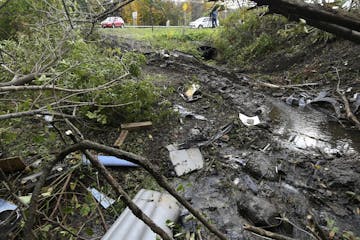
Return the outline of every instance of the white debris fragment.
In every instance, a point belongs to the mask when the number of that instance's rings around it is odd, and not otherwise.
[[[204,162],[203,157],[199,149],[200,148],[195,148],[183,149],[179,150],[173,145],[169,145],[166,147],[168,150],[170,155],[170,159],[174,167],[175,173],[176,171],[177,176],[181,176],[192,171],[203,168]]]
[[[105,209],[112,205],[115,201],[115,200],[98,191],[97,189],[93,188],[87,188],[87,189],[92,195]]]
[[[239,113],[239,117],[243,124],[247,126],[254,126],[259,124],[260,122],[260,120],[258,116],[250,117],[247,116],[241,113]]]

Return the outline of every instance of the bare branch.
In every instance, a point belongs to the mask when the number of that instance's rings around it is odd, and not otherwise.
[[[62,0],[62,4],[64,9],[70,25],[71,29],[74,29],[71,18],[68,11],[65,1],[66,0]]]
[[[38,110],[32,110],[21,112],[6,114],[0,115],[0,120],[4,120],[13,118],[17,118],[27,116],[31,116],[39,114],[42,115],[51,115],[58,116],[66,118],[78,118],[75,116],[69,115],[61,113],[53,112],[49,112],[45,110],[41,109],[36,109]]]
[[[243,227],[245,230],[253,232],[262,236],[263,236],[274,239],[281,240],[294,240],[296,239],[292,238],[282,235],[268,231],[265,230],[261,228],[246,224]]]

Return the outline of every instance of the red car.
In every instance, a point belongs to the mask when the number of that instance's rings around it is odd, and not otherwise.
[[[124,26],[124,20],[120,17],[109,17],[107,18],[103,21],[101,23],[101,27],[104,28],[108,28],[106,27],[112,28],[119,27],[123,28]]]

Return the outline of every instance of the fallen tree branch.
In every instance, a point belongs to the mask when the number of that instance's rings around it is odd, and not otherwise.
[[[46,166],[41,177],[38,182],[34,190],[29,209],[29,221],[25,225],[24,230],[24,234],[31,232],[32,227],[34,223],[34,218],[37,207],[37,203],[39,194],[42,186],[44,185],[46,177],[49,173],[53,166],[59,161],[65,158],[65,156],[75,151],[81,150],[81,151],[85,150],[90,149],[109,154],[110,155],[122,158],[141,166],[152,175],[159,185],[166,190],[186,208],[201,222],[202,222],[207,229],[216,235],[219,239],[223,240],[227,239],[225,235],[219,231],[216,227],[209,223],[202,214],[192,207],[188,201],[177,193],[175,189],[172,188],[163,175],[162,175],[155,169],[153,167],[147,159],[135,154],[96,143],[90,141],[84,140],[65,149],[51,162]],[[95,165],[101,172],[106,170],[99,168],[102,164],[98,162],[94,161]],[[105,176],[109,182],[111,175]],[[115,178],[110,181],[115,181],[116,184]]]
[[[270,83],[268,83],[260,81],[256,81],[255,85],[256,84],[257,84],[261,86],[272,88],[278,89],[295,88],[310,86],[316,86],[320,84],[318,83],[308,83],[300,84],[284,85],[278,85]]]
[[[130,73],[126,73],[121,76],[106,83],[97,87],[84,89],[73,89],[63,88],[55,86],[45,86],[47,85],[40,86],[32,85],[24,86],[10,85],[2,86],[0,82],[0,92],[5,91],[26,91],[30,90],[34,91],[49,90],[60,91],[72,93],[83,93],[100,90],[103,90],[111,87],[114,86],[114,83],[130,75]]]
[[[345,95],[340,89],[340,81],[341,81],[339,73],[337,68],[334,67],[335,70],[337,75],[338,81],[336,92],[339,94],[342,99],[346,113],[346,115],[347,119],[348,119],[354,123],[355,123],[356,127],[360,130],[360,122],[357,118],[353,113],[351,110],[349,102]]]
[[[31,116],[39,114],[42,115],[52,115],[61,117],[66,118],[78,118],[78,117],[61,113],[55,112],[49,112],[46,110],[42,109],[38,109],[36,110],[31,110],[22,112],[12,113],[0,115],[0,120],[4,120],[13,118],[17,118],[27,116]]]
[[[42,76],[40,75],[50,76],[53,74],[45,73],[29,73],[31,74],[24,75],[20,77],[17,75],[16,74],[12,80],[8,82],[0,83],[0,87],[9,86],[17,86],[24,85],[30,83],[38,77]]]
[[[292,238],[282,235],[265,230],[261,228],[257,227],[247,224],[246,224],[242,227],[246,230],[260,235],[266,237],[278,240],[297,240],[293,238]]]
[[[306,3],[304,1],[294,0],[251,0],[256,2],[258,6],[262,6],[267,5],[269,8],[269,13],[277,13],[282,15],[291,20],[298,21],[302,18],[306,20],[307,24],[308,24],[323,30],[334,34],[349,40],[359,43],[360,41],[360,20],[351,16],[345,11],[341,12],[330,9],[325,8],[318,5]]]

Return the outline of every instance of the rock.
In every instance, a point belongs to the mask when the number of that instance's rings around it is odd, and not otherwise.
[[[273,166],[271,162],[266,156],[261,155],[255,158],[250,158],[250,160],[246,163],[245,170],[252,176],[257,179],[262,179],[264,178],[270,180],[276,180],[278,176],[277,175],[275,171],[275,166]]]
[[[262,198],[255,196],[251,194],[246,194],[242,199],[237,202],[238,207],[238,211],[241,216],[244,217],[250,221],[256,226],[264,226],[275,225],[280,224],[280,220],[275,218],[280,217],[277,206]]]

